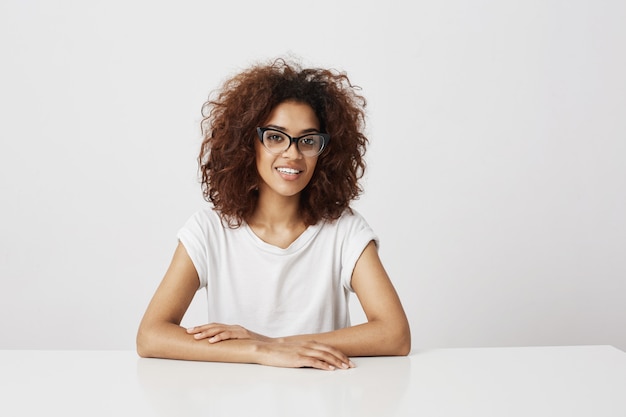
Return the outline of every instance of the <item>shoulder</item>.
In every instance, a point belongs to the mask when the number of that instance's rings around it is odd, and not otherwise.
[[[378,239],[374,232],[364,217],[355,209],[346,209],[336,221],[328,221],[324,223],[323,228],[339,237],[343,237],[343,239],[351,240],[361,235],[367,239],[378,241]]]
[[[214,236],[222,234],[226,227],[221,218],[218,212],[211,207],[196,211],[190,216],[179,231],[179,238],[183,236],[193,236],[197,239],[204,238],[208,236]]]
[[[190,216],[186,222],[185,226],[196,226],[216,228],[224,228],[225,224],[222,220],[218,212],[211,207],[209,207],[197,211]]]
[[[369,228],[369,225],[363,216],[356,210],[352,208],[347,208],[341,215],[334,223],[337,227],[342,228],[351,228],[353,227],[362,228],[366,227]]]

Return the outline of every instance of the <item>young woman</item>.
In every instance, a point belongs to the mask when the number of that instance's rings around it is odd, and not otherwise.
[[[199,157],[203,194],[212,206],[192,216],[178,234],[178,244],[169,267],[145,313],[137,334],[137,349],[139,356],[207,361],[254,363],[285,367],[309,367],[330,370],[351,368],[353,356],[408,355],[412,337],[403,307],[377,253],[377,238],[365,220],[348,204],[362,192],[358,182],[365,168],[363,158],[368,140],[363,133],[366,102],[344,73],[323,69],[306,69],[280,59],[273,63],[256,65],[228,80],[218,94],[203,105],[203,141]],[[186,329],[179,325],[195,294],[202,287],[207,293],[210,323]],[[356,293],[368,322],[350,326],[349,293]]]

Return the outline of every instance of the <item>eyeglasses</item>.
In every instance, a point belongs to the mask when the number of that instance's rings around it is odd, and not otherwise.
[[[316,133],[308,134],[298,137],[292,137],[286,133],[272,128],[261,127],[257,127],[257,133],[260,141],[269,152],[277,155],[287,151],[293,142],[295,143],[298,150],[304,157],[314,157],[320,154],[324,149],[330,140],[330,135],[325,133]]]

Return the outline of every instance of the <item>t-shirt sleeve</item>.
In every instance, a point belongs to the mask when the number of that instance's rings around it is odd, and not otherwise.
[[[178,232],[177,237],[185,248],[194,265],[200,281],[200,288],[207,286],[208,263],[208,229],[206,220],[203,219],[204,213],[198,212],[191,217]]]
[[[377,236],[363,217],[353,209],[353,214],[350,215],[346,214],[339,220],[343,222],[342,227],[346,227],[345,238],[342,254],[342,274],[341,278],[343,286],[349,291],[354,292],[351,283],[352,275],[357,262],[363,251],[370,241],[374,241],[378,249],[379,241]]]

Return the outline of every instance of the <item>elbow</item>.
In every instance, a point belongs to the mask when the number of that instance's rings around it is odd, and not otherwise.
[[[412,340],[408,321],[403,320],[401,321],[395,321],[379,322],[378,335],[376,338],[376,343],[373,347],[373,352],[369,355],[376,356],[406,356],[410,354],[411,350],[411,344]]]
[[[411,350],[411,343],[410,336],[407,341],[400,345],[397,352],[397,356],[407,356],[410,354]]]
[[[394,339],[392,339],[397,341],[390,346],[391,350],[390,355],[395,356],[406,356],[410,354],[411,350],[411,337],[410,328],[407,322],[405,325],[399,327],[396,332]]]
[[[152,357],[148,352],[148,351],[145,346],[138,343],[137,343],[136,347],[136,351],[139,357],[144,358],[148,358]]]
[[[400,339],[400,340],[396,349],[396,355],[399,356],[406,356],[410,354],[411,350],[411,337],[410,332],[407,327],[407,330]]]
[[[150,332],[142,327],[140,327],[137,333],[136,340],[136,352],[140,357],[145,358],[154,357],[153,350],[151,347],[152,343],[151,342]]]

